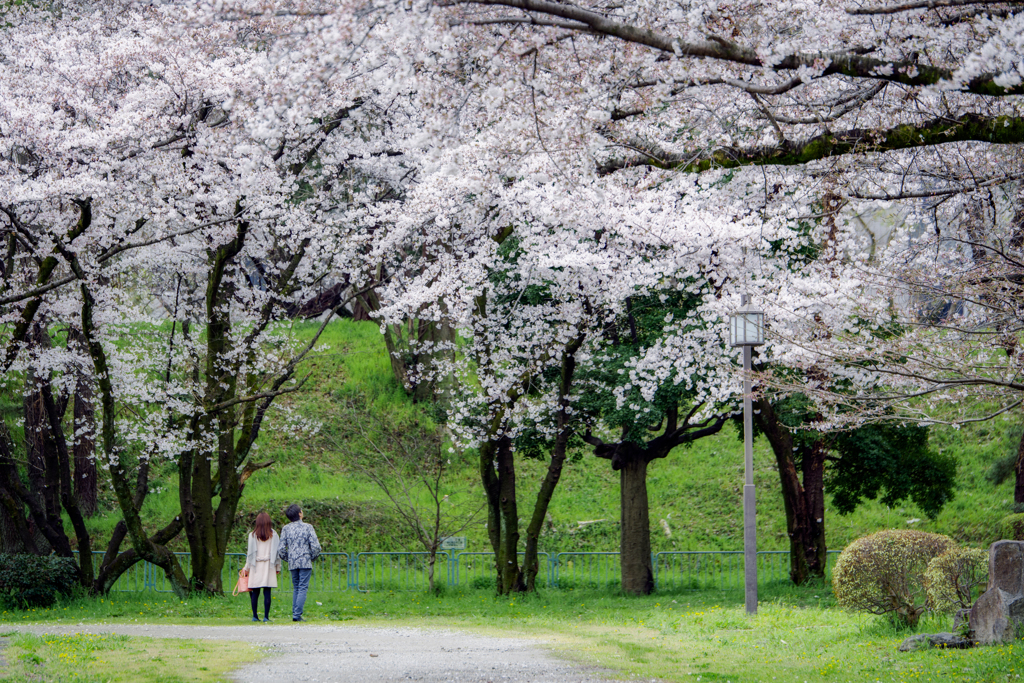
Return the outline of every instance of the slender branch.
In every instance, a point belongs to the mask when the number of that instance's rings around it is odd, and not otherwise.
[[[256,394],[242,397],[238,397],[212,406],[205,411],[208,414],[219,412],[236,405],[258,401],[265,399],[272,399],[279,396],[297,391],[302,388],[311,375],[309,374],[295,385],[286,388],[263,392]]]
[[[780,145],[785,144],[786,140],[785,136],[778,122],[775,117],[760,97],[755,93],[750,93],[751,97],[770,122],[775,130],[777,139]]]
[[[969,5],[1010,4],[1020,4],[1001,0],[917,0],[896,5],[878,5],[855,8],[847,8],[846,12],[851,15],[882,15],[893,14],[920,9],[935,9],[943,7],[960,7]]]
[[[614,20],[601,13],[585,9],[576,5],[545,0],[441,0],[446,5],[481,5],[513,8],[559,18],[585,25],[590,31],[680,57],[711,59],[780,71],[792,71],[807,67],[819,68],[821,64],[828,64],[820,75],[825,76],[834,74],[899,83],[910,86],[928,86],[951,80],[954,71],[918,63],[916,59],[896,61],[884,60],[860,54],[858,50],[840,52],[796,53],[766,63],[754,48],[743,46],[718,36],[712,36],[706,41],[687,42],[663,33]],[[997,83],[998,74],[982,74],[963,84],[959,89],[977,94],[997,97],[1024,93],[1024,83],[1004,86]]]
[[[872,193],[857,191],[848,192],[849,197],[858,199],[891,201],[902,199],[926,198],[968,193],[981,189],[1016,181],[1024,178],[1024,173],[1016,173],[978,181],[974,183],[955,187],[946,187],[928,190],[910,191],[903,191],[895,193]]]

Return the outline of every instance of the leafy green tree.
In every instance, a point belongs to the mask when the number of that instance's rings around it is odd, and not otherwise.
[[[620,555],[622,589],[628,593],[649,594],[654,587],[651,553],[647,468],[652,461],[667,457],[673,449],[718,432],[728,419],[726,413],[697,416],[706,405],[701,396],[701,376],[690,376],[681,382],[666,376],[648,397],[632,379],[631,370],[648,350],[658,345],[672,325],[682,321],[682,330],[672,326],[672,333],[686,332],[703,324],[698,312],[701,297],[677,290],[629,298],[624,313],[615,317],[607,329],[604,342],[580,373],[582,386],[588,387],[581,393],[579,404],[590,424],[614,435],[606,440],[589,429],[582,438],[594,448],[595,456],[610,460],[612,468],[620,473],[621,519]]]
[[[798,394],[782,397],[764,396],[754,403],[754,435],[764,435],[771,445],[778,468],[790,542],[791,579],[799,585],[811,578],[824,578],[826,558],[825,493],[831,494],[836,512],[849,515],[864,499],[879,499],[883,504],[893,506],[908,498],[918,505],[927,516],[934,517],[952,499],[956,473],[956,463],[953,457],[929,449],[927,427],[884,422],[866,424],[847,432],[827,433],[814,428],[822,417],[807,396]]]

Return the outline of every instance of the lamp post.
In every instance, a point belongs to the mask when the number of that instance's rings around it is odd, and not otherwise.
[[[757,565],[755,488],[753,480],[752,447],[752,392],[750,376],[752,347],[763,344],[764,313],[752,306],[748,295],[744,294],[741,298],[741,308],[730,315],[730,341],[732,347],[743,346],[744,382],[744,425],[745,481],[743,492],[745,602],[747,614],[757,614]]]

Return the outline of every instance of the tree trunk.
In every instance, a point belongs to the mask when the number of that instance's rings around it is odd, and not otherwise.
[[[97,513],[98,505],[98,481],[95,460],[95,418],[94,395],[91,380],[83,373],[77,373],[73,410],[73,421],[75,432],[75,439],[73,444],[74,474],[74,494],[84,515],[91,517]]]
[[[791,580],[797,585],[801,585],[811,578],[824,578],[827,553],[825,541],[824,510],[824,486],[823,473],[826,451],[823,442],[819,441],[803,459],[803,470],[804,480],[802,484],[793,456],[794,440],[791,432],[779,419],[770,402],[762,399],[755,403],[754,418],[757,422],[758,427],[768,440],[775,456],[779,473],[790,544]]]
[[[131,543],[136,553],[142,558],[160,567],[165,573],[176,595],[183,598],[188,592],[188,584],[177,558],[164,546],[146,535],[141,520],[123,465],[117,456],[114,389],[110,377],[110,372],[102,342],[97,338],[93,319],[94,299],[83,270],[75,257],[71,255],[71,267],[81,279],[80,290],[82,296],[81,327],[86,347],[92,360],[97,380],[102,411],[102,453]],[[83,214],[88,210],[88,203],[82,203]]]
[[[19,491],[24,487],[18,476],[16,465],[12,456],[11,439],[4,421],[0,418],[0,505],[5,513],[0,517],[0,521],[4,526],[4,546],[2,552],[26,552],[34,554],[41,554],[37,545],[25,512],[26,504]]]
[[[40,554],[24,514],[24,505],[14,492],[5,487],[2,477],[0,477],[0,506],[5,514],[0,515],[0,553],[23,553]]]
[[[827,559],[827,550],[824,521],[825,498],[824,489],[824,467],[828,452],[828,446],[825,438],[819,438],[815,443],[810,453],[805,454],[802,463],[805,506],[808,516],[806,523],[807,534],[803,542],[803,548],[809,578],[824,579]]]
[[[552,451],[548,469],[539,491],[527,532],[524,566],[527,590],[531,592],[536,591],[536,578],[539,572],[539,538],[548,509],[564,465],[570,433],[568,407],[571,388],[576,368],[576,353],[582,345],[585,338],[581,335],[567,345],[563,351],[561,361],[559,391],[559,408],[556,419],[558,431]]]
[[[435,594],[435,573],[437,548],[435,546],[430,549],[428,556],[428,589],[431,594]]]
[[[488,532],[488,538],[495,560],[496,582],[497,592],[502,595],[502,578],[501,573],[498,569],[498,559],[501,549],[501,517],[499,480],[494,466],[496,451],[496,442],[491,440],[481,444],[479,451],[481,479],[486,501],[487,517],[486,527]]]
[[[621,581],[623,591],[629,594],[640,595],[648,595],[654,590],[654,581],[651,551],[648,496],[646,482],[648,459],[640,452],[623,458],[620,471],[621,538],[620,543]]]
[[[51,525],[60,518],[59,475],[55,467],[48,466],[53,459],[54,447],[51,432],[42,402],[41,394],[38,387],[42,379],[36,375],[34,369],[30,369],[26,378],[26,386],[28,390],[24,397],[24,426],[27,455],[28,477],[30,488],[38,494],[42,502],[46,517]]]
[[[502,436],[498,443],[498,471],[502,537],[497,562],[501,581],[499,593],[503,594],[525,591],[526,587],[518,560],[519,529],[516,490],[515,466],[511,441],[508,436]]]
[[[75,533],[78,547],[79,577],[81,585],[87,589],[91,588],[94,577],[90,536],[74,493],[69,452],[60,420],[61,416],[52,395],[49,382],[40,385],[40,394],[48,419],[56,454],[61,504],[68,515]]]
[[[19,530],[26,548],[35,548],[35,552],[48,553],[52,550],[67,557],[72,554],[62,524],[55,528],[47,516],[43,499],[36,491],[26,487],[20,478],[12,452],[12,442],[5,423],[0,419],[0,486],[10,494],[11,498],[6,504],[16,511],[14,518],[15,524],[20,526],[18,513],[27,508],[29,517],[24,520],[24,527]],[[49,547],[39,545],[45,540]],[[66,552],[59,551],[66,546]],[[40,534],[42,538],[36,538],[36,534]],[[36,525],[33,531],[31,524]]]
[[[539,572],[539,539],[551,500],[559,480],[566,457],[566,446],[568,439],[568,432],[564,432],[557,437],[547,472],[539,490],[529,525],[526,531],[526,541],[523,567],[527,591],[532,592],[536,591],[536,578]]]

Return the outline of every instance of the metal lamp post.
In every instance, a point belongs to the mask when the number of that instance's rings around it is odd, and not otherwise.
[[[753,615],[757,610],[757,564],[755,487],[753,481],[752,446],[752,391],[750,378],[752,347],[763,344],[764,313],[751,305],[748,295],[743,294],[741,298],[741,308],[730,315],[730,341],[732,347],[743,346],[744,382],[744,438],[745,460],[745,484],[743,490],[744,546],[745,582],[745,597],[746,613]]]

